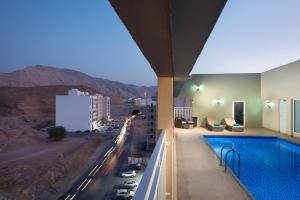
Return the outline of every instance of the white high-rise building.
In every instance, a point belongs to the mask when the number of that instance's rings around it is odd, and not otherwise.
[[[102,111],[103,115],[102,118],[107,119],[105,120],[110,120],[110,97],[103,97],[103,104],[102,102],[103,108],[103,113]]]
[[[99,122],[104,118],[109,119],[110,115],[107,114],[107,110],[110,109],[110,103],[108,104],[106,99],[110,97],[104,97],[100,94],[92,95],[86,92],[82,92],[77,89],[72,89],[68,91],[68,95],[56,95],[56,126],[61,126],[65,127],[67,131],[79,131],[92,130],[96,129]]]

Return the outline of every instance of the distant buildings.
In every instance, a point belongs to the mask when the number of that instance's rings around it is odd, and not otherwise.
[[[104,120],[110,120],[110,97],[105,97],[100,94],[91,95],[86,92],[82,92],[77,89],[72,89],[68,91],[68,95],[56,95],[56,126],[64,126],[67,131],[78,131],[93,130],[97,128],[99,123]]]
[[[139,106],[146,106],[147,104],[147,103],[146,99],[142,98],[129,98],[127,101],[127,103],[132,105]]]
[[[146,99],[140,98],[135,98],[134,101],[134,105],[139,106],[146,106]]]

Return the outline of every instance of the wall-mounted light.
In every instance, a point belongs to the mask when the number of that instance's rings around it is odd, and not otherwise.
[[[273,102],[270,100],[266,100],[265,105],[266,103],[266,107],[270,109],[274,106],[274,102]]]
[[[197,92],[203,91],[204,87],[203,85],[196,85],[195,88]]]
[[[212,100],[213,105],[220,105],[224,103],[224,99],[220,98],[216,98]]]
[[[218,105],[219,105],[223,102],[222,101],[220,98],[216,98],[218,99],[215,99],[215,103]]]

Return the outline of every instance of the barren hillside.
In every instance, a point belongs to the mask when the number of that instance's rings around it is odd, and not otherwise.
[[[95,78],[83,73],[73,70],[67,69],[63,69],[47,66],[37,65],[35,66],[27,67],[21,70],[9,73],[0,73],[0,87],[6,86],[7,87],[32,87],[43,86],[66,85],[66,86],[73,85],[80,85],[92,88],[101,93],[108,96],[136,97],[143,97],[145,92],[150,95],[155,94],[156,90],[155,86],[150,87],[140,86],[125,84],[120,82],[99,78]]]

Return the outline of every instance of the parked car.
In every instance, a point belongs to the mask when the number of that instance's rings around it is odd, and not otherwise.
[[[142,165],[139,163],[135,163],[137,164],[132,164],[128,165],[127,169],[128,167],[128,170],[141,170],[142,169]]]
[[[129,199],[133,198],[133,197],[135,194],[133,191],[125,189],[121,189],[117,190],[116,196],[117,200],[119,198],[129,198]]]
[[[138,182],[134,181],[135,180],[132,180],[128,181],[124,181],[123,185],[126,186],[133,187],[137,187],[138,186]]]
[[[128,170],[123,172],[122,172],[121,176],[124,177],[131,177],[131,178],[136,176],[136,172],[133,170]]]
[[[134,187],[124,185],[122,184],[118,184],[120,185],[115,185],[114,188],[117,189],[129,189],[129,190],[133,188]]]

